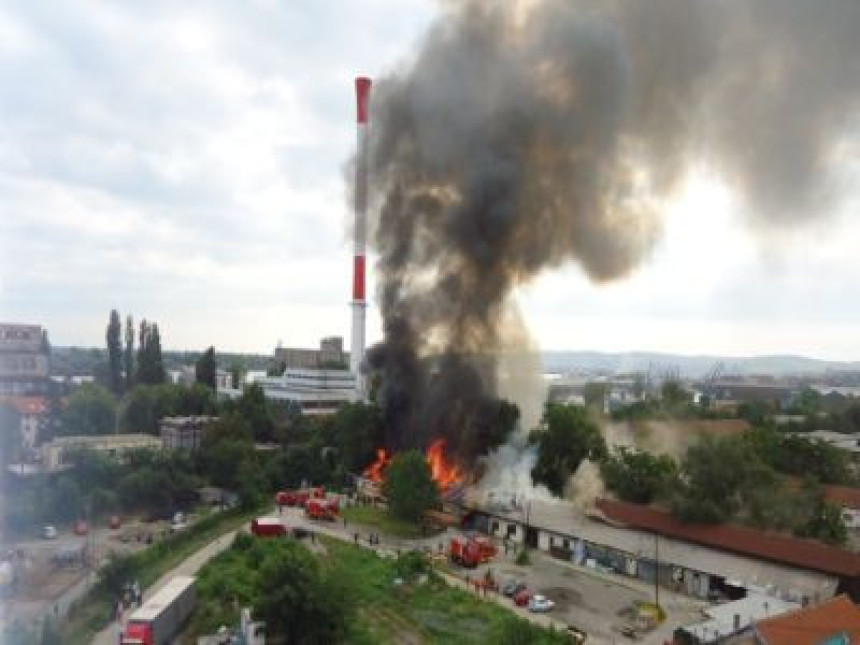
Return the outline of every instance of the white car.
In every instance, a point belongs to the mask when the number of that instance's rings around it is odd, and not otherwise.
[[[535,594],[531,597],[528,603],[528,610],[534,613],[539,613],[548,612],[554,608],[554,602],[542,595]]]
[[[43,527],[42,536],[45,539],[56,539],[58,536],[57,529],[52,525],[47,525]]]

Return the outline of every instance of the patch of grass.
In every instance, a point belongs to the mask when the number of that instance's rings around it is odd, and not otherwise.
[[[127,556],[133,575],[145,590],[163,575],[221,535],[237,528],[260,513],[261,508],[251,510],[232,509],[223,513],[212,513],[193,525],[135,554]],[[106,626],[112,618],[113,599],[102,584],[97,584],[81,601],[61,627],[66,642],[73,645],[90,643],[95,634]]]
[[[427,524],[412,523],[398,518],[389,513],[386,509],[358,506],[360,507],[349,507],[342,509],[342,515],[348,522],[359,524],[377,529],[382,533],[392,536],[410,539],[433,536],[443,532],[438,527]]]
[[[398,575],[398,562],[381,558],[374,553],[334,539],[323,536],[327,551],[327,565],[335,568],[354,601],[359,604],[357,633],[370,636],[377,643],[443,643],[462,644],[493,643],[569,643],[566,635],[536,626],[513,615],[507,610],[468,591],[450,587],[438,575],[430,575],[423,584],[415,580],[406,580],[400,585],[393,584]],[[508,634],[516,634],[520,640],[510,641]],[[358,637],[355,642],[364,642]]]

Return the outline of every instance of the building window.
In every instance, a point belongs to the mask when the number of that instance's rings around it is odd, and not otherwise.
[[[512,538],[516,535],[517,529],[516,525],[510,523],[507,527],[507,536],[508,538]]]
[[[499,522],[497,521],[493,521],[492,524],[492,533],[494,534],[498,533],[499,529]]]

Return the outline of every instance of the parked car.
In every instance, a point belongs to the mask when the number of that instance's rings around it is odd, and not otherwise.
[[[52,525],[47,525],[43,527],[42,534],[43,539],[57,539],[58,535],[57,529]]]
[[[528,610],[534,613],[542,613],[551,611],[554,607],[554,602],[542,595],[536,594],[528,600]]]
[[[531,592],[526,588],[522,588],[513,598],[515,605],[523,607],[527,606],[531,597]]]
[[[512,579],[507,581],[502,588],[502,592],[504,596],[511,598],[515,597],[519,592],[525,589],[527,585],[523,582]]]

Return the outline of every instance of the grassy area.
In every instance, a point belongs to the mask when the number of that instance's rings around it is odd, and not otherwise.
[[[227,512],[210,514],[193,525],[144,550],[127,557],[134,576],[145,589],[194,553],[221,535],[237,528],[260,513],[260,509],[246,511],[235,509]],[[101,585],[97,585],[70,614],[69,618],[63,625],[64,642],[83,645],[90,642],[95,634],[106,626],[112,618],[114,600]]]
[[[482,644],[559,645],[572,642],[567,635],[534,625],[493,602],[484,600],[471,592],[450,587],[436,573],[414,576],[416,560],[424,569],[427,560],[414,552],[397,559],[382,558],[375,553],[327,536],[320,536],[315,557],[328,581],[328,593],[345,594],[344,614],[349,617],[344,642],[355,645],[402,644],[424,645],[439,644],[467,645]],[[265,553],[281,548],[277,540],[259,540],[251,551],[234,548],[212,560],[201,573],[198,588],[198,605],[189,630],[183,637],[183,643],[194,643],[198,635],[236,618],[238,603],[231,604],[227,599],[234,598],[255,606],[255,594],[267,593],[265,581],[256,578],[259,562],[265,560]],[[306,598],[297,586],[291,597],[300,605]],[[258,615],[257,619],[266,620],[266,615]]]
[[[357,507],[349,507],[342,509],[342,515],[348,522],[360,524],[377,529],[381,532],[391,536],[409,539],[434,536],[443,531],[433,525],[424,525],[422,531],[422,525],[402,520],[391,515],[386,509],[359,506]]]

